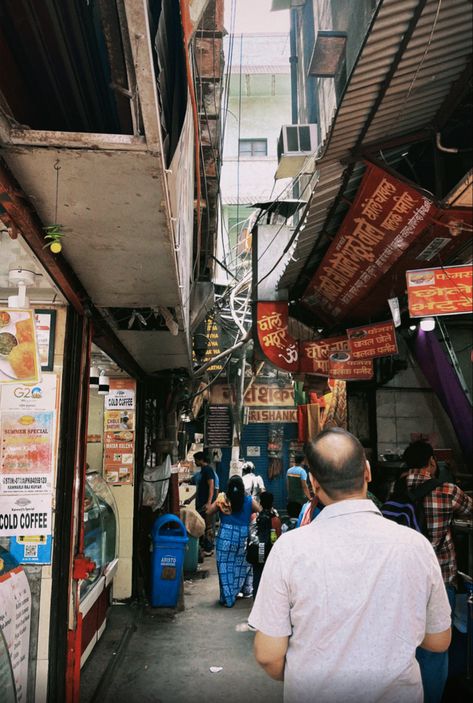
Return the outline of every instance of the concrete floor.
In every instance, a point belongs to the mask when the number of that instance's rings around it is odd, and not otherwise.
[[[174,615],[162,610],[115,605],[111,610],[108,627],[82,671],[81,682],[81,703],[213,703],[220,700],[229,703],[256,701],[278,703],[282,700],[282,684],[269,679],[254,661],[252,649],[254,634],[246,629],[246,622],[253,600],[238,600],[233,609],[224,608],[218,604],[218,582],[214,558],[207,558],[201,568],[209,569],[209,577],[185,582],[184,594],[185,610]],[[218,674],[208,671],[211,666],[224,667]],[[119,648],[124,633],[128,633],[128,638]],[[117,662],[110,676],[110,667]]]

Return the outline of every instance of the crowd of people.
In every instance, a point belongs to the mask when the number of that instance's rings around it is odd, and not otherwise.
[[[206,520],[205,554],[213,554],[216,515],[220,523],[216,544],[216,558],[220,589],[219,604],[231,608],[239,597],[255,598],[248,624],[255,632],[255,658],[272,678],[284,681],[285,703],[311,701],[315,690],[320,703],[372,701],[439,703],[446,683],[451,632],[451,613],[455,606],[457,568],[451,521],[457,516],[472,516],[473,500],[454,483],[436,480],[438,467],[432,447],[424,441],[413,442],[404,453],[405,468],[395,485],[392,503],[398,510],[391,513],[368,489],[372,474],[362,446],[352,434],[335,427],[318,435],[287,471],[287,518],[282,522],[273,506],[273,499],[251,462],[244,462],[241,476],[231,476],[225,492],[218,492],[218,476],[200,452],[193,457],[202,470],[197,486],[196,507]],[[416,507],[416,499],[424,521],[421,527],[404,521],[407,506]]]

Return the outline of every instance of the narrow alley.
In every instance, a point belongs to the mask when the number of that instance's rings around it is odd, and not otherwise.
[[[184,582],[185,610],[180,612],[161,611],[137,605],[114,605],[111,609],[108,627],[82,672],[81,703],[188,703],[223,701],[227,703],[240,703],[247,700],[277,703],[282,700],[283,689],[281,684],[270,679],[256,663],[253,654],[253,633],[246,626],[253,599],[239,599],[232,610],[218,605],[218,580],[214,558],[207,558],[200,568],[210,573],[207,579],[197,577]],[[211,667],[222,669],[212,674]]]

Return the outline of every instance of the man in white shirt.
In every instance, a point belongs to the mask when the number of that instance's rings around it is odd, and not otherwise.
[[[264,482],[261,476],[255,474],[255,467],[253,462],[248,461],[243,464],[242,475],[246,495],[253,497],[258,500],[261,493],[265,491],[265,487]]]
[[[361,445],[353,435],[337,427],[323,432],[308,447],[306,452],[313,489],[325,507],[311,524],[287,533],[275,543],[266,563],[255,603],[248,622],[257,632],[255,638],[255,657],[271,678],[284,681],[284,703],[404,703],[423,703],[423,690],[415,652],[418,645],[433,651],[446,651],[450,642],[450,609],[438,562],[432,547],[423,535],[385,519],[372,501],[366,499],[367,485],[371,478],[370,468]]]

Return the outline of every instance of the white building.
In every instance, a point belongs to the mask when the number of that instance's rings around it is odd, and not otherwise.
[[[232,271],[236,269],[236,257],[240,259],[238,265],[244,267],[245,255],[250,249],[250,241],[245,232],[248,218],[255,209],[252,204],[276,198],[285,191],[283,197],[292,197],[292,191],[287,189],[291,184],[291,179],[274,180],[277,164],[277,141],[282,124],[288,124],[291,120],[290,53],[289,33],[271,34],[241,34],[227,37],[225,48],[227,71],[231,72],[228,83],[227,106],[221,182],[222,207],[218,257]]]

